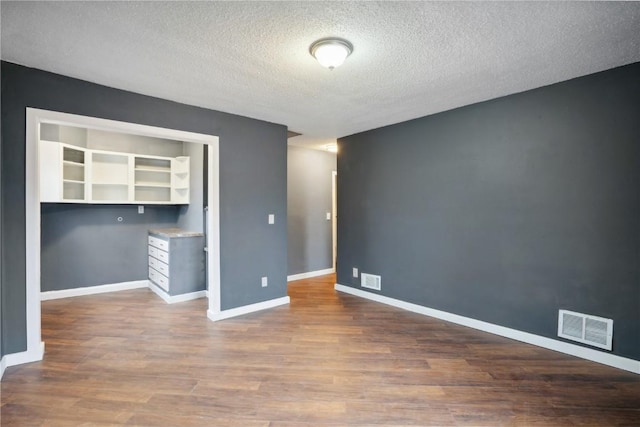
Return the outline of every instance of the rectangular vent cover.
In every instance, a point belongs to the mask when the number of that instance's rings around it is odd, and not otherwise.
[[[558,336],[604,349],[612,350],[613,320],[566,310],[559,310],[558,331]]]
[[[381,276],[374,275],[365,273],[361,273],[361,287],[377,290],[381,290]]]

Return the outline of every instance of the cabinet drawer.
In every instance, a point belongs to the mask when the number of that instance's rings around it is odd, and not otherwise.
[[[153,246],[159,249],[161,249],[165,251],[168,251],[168,245],[169,247],[168,241],[157,238],[158,237],[149,236],[148,239],[149,245]]]
[[[149,279],[167,292],[169,292],[169,279],[161,274],[153,268],[149,268]]]
[[[166,277],[160,274],[158,274],[157,283],[159,286],[167,292],[169,292],[169,279]]]
[[[157,269],[157,264],[159,261],[155,258],[151,256],[149,256],[148,259],[148,263],[149,267],[154,267],[152,268]]]
[[[169,262],[169,253],[162,250],[156,249],[156,255],[154,255],[156,258],[168,264]]]
[[[148,248],[148,255],[153,256],[153,257],[158,258],[157,252],[158,254],[158,249],[153,246],[149,245]]]
[[[149,279],[154,282],[158,281],[157,280],[157,277],[159,273],[155,270],[153,268],[149,267]]]
[[[156,266],[154,268],[158,271],[165,276],[169,277],[169,266],[166,264],[158,260],[155,260],[155,262]]]
[[[169,266],[161,261],[149,255],[148,260],[148,265],[162,274],[168,277],[169,275]]]

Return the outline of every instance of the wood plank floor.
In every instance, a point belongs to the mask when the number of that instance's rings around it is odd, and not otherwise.
[[[290,283],[291,305],[215,323],[206,320],[206,299],[169,305],[145,289],[43,302],[43,338],[47,344],[44,361],[7,369],[1,384],[1,426],[139,425],[144,426],[418,426],[535,426],[640,426],[640,376],[382,305],[333,291],[333,275]]]

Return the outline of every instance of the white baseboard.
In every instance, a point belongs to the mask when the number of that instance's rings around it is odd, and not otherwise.
[[[208,318],[213,321],[217,321],[233,317],[235,317],[283,305],[290,304],[290,299],[289,295],[284,297],[278,298],[253,304],[222,311],[217,313],[210,310],[207,311]]]
[[[127,290],[142,288],[148,287],[148,280],[139,280],[137,281],[133,281],[102,285],[78,288],[72,289],[52,291],[41,292],[41,301],[89,295]]]
[[[39,346],[35,350],[31,351],[26,351],[4,355],[4,356],[0,362],[0,380],[4,373],[5,369],[12,366],[39,361],[43,359],[45,347],[45,343],[41,342]]]
[[[140,280],[111,284],[101,285],[64,290],[41,292],[41,301],[58,299],[81,296],[105,293],[142,288],[149,288],[166,302],[170,304],[187,301],[200,298],[207,296],[207,291],[204,290],[191,293],[173,296],[169,295],[154,284],[148,280]]]
[[[490,333],[574,356],[635,373],[640,375],[640,361],[602,352],[553,339],[505,327],[482,321],[442,311],[414,304],[335,283],[336,290],[420,314],[436,318]]]
[[[6,357],[2,357],[0,360],[0,382],[1,380],[7,366],[6,363]]]
[[[203,290],[179,295],[171,296],[152,282],[148,280],[148,288],[152,291],[162,299],[168,304],[171,304],[188,301],[200,298],[207,296],[207,291]]]
[[[327,269],[319,270],[309,272],[296,274],[287,276],[287,281],[294,281],[299,280],[316,277],[324,275],[331,274],[335,272],[335,269],[331,268]]]

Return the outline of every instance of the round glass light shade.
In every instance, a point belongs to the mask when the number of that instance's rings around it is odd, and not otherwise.
[[[348,41],[340,39],[321,39],[312,44],[310,48],[310,52],[318,61],[321,65],[332,70],[336,67],[340,66],[351,53],[353,49],[352,45]]]

